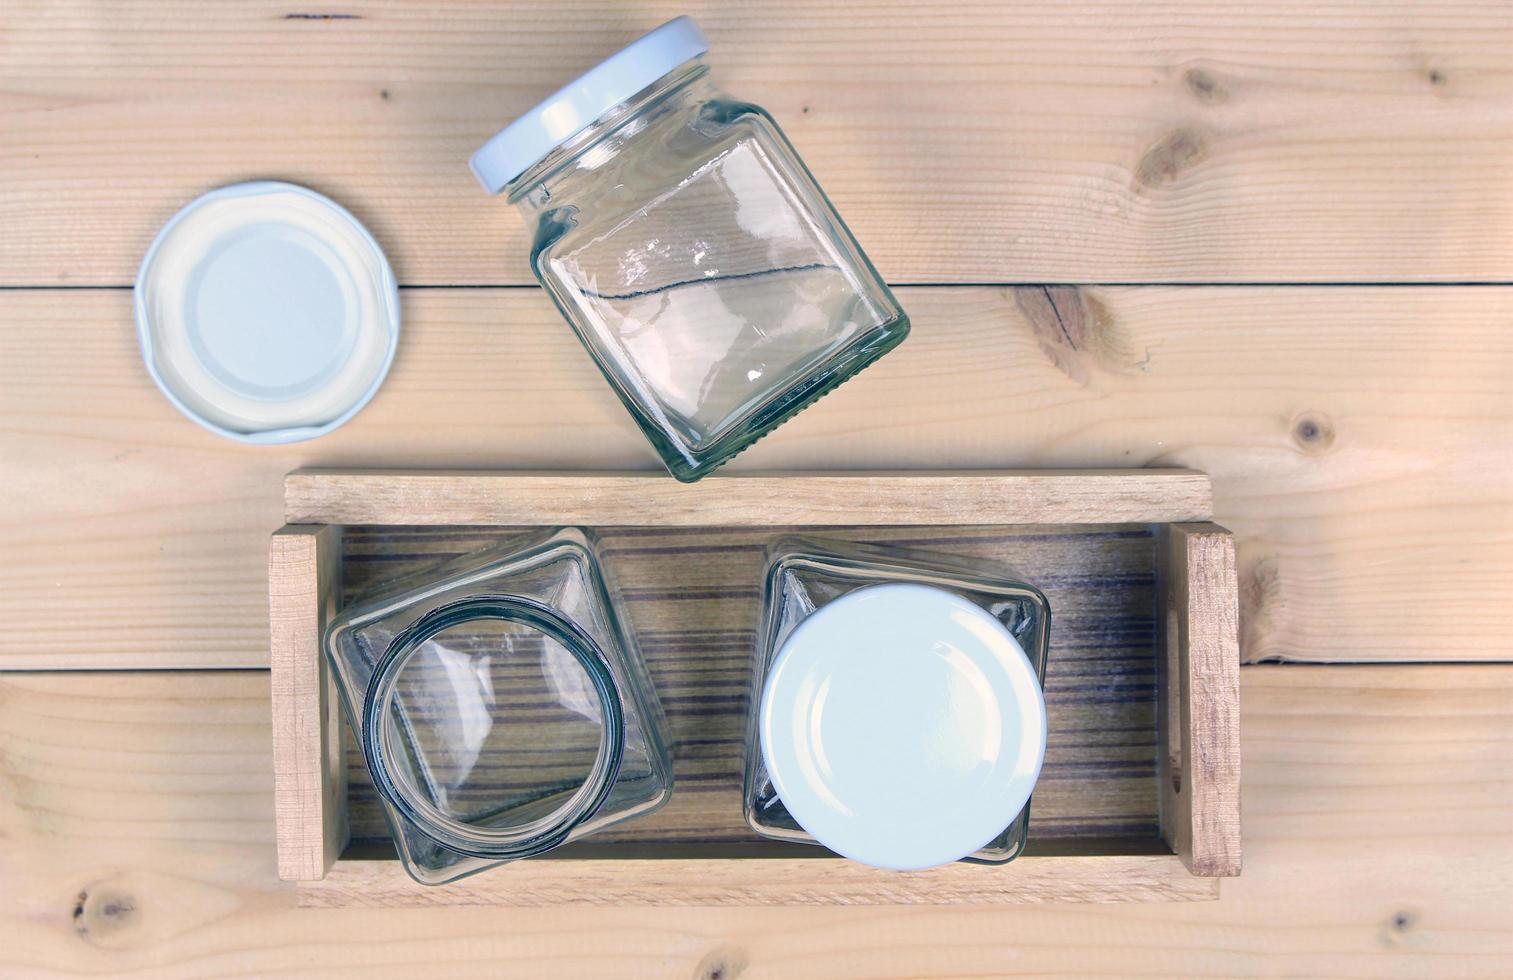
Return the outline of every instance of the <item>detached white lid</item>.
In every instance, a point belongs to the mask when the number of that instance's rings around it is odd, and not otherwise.
[[[760,705],[759,734],[763,757],[780,799],[796,821],[822,844],[844,856],[870,865],[901,870],[926,868],[959,860],[984,847],[1012,824],[1029,799],[1041,768],[1047,737],[1044,697],[1034,668],[1016,638],[985,609],[954,593],[925,585],[900,583],[865,587],[827,603],[797,626],[777,654]]]
[[[470,159],[471,169],[486,191],[494,195],[565,141],[580,132],[619,103],[624,102],[682,64],[705,53],[710,45],[691,17],[681,16],[656,28],[608,58],[524,114],[485,143]]]
[[[401,316],[396,282],[384,254],[369,232],[348,211],[316,192],[285,182],[253,182],[216,189],[190,202],[163,227],[147,253],[135,284],[135,314],[144,361],[157,386],[185,415],[217,434],[249,443],[288,443],[320,436],[345,422],[369,401],[385,377],[396,351]]]

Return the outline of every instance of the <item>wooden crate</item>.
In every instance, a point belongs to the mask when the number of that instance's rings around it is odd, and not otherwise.
[[[327,906],[424,904],[605,905],[966,904],[1204,900],[1218,897],[1218,878],[1239,874],[1238,661],[1234,551],[1229,532],[1212,523],[1208,477],[1181,470],[718,476],[687,487],[660,475],[522,474],[459,472],[299,471],[286,479],[286,525],[272,537],[269,574],[278,874],[299,884],[301,904]],[[872,869],[836,858],[820,848],[761,841],[744,828],[739,805],[746,662],[755,627],[763,542],[796,527],[816,535],[928,547],[1008,560],[1049,594],[1054,612],[1047,696],[1051,735],[1025,855],[1006,866],[955,865],[910,874]],[[398,864],[319,647],[324,626],[341,603],[386,577],[485,546],[512,528],[566,524],[596,526],[604,539],[605,561],[627,590],[627,610],[668,713],[678,782],[665,809],[548,855],[441,887],[415,885]],[[704,675],[693,695],[683,666],[696,660]]]

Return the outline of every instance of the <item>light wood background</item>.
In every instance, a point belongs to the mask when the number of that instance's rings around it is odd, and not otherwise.
[[[1513,469],[1513,9],[1503,2],[1027,3],[567,2],[227,4],[13,0],[0,8],[0,285],[0,420],[0,773],[0,974],[487,974],[746,977],[1054,974],[1480,976],[1513,974]],[[709,30],[717,80],[774,111],[915,319],[916,333],[894,354],[740,458],[734,469],[1182,465],[1214,475],[1216,519],[1237,531],[1241,584],[1245,869],[1214,904],[1167,906],[874,910],[301,910],[274,877],[264,561],[287,469],[320,465],[653,469],[656,460],[543,297],[525,283],[524,239],[513,212],[477,191],[463,165],[468,151],[515,113],[639,32],[684,11]],[[184,421],[150,385],[135,346],[128,287],[147,241],[180,204],[211,186],[249,177],[291,178],[332,194],[370,223],[406,288],[405,333],[393,374],[371,406],[337,434],[299,447],[242,447]]]

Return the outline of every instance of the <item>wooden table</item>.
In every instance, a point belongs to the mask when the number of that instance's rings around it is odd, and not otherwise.
[[[566,3],[116,4],[11,0],[0,12],[0,615],[0,973],[446,973],[747,977],[1043,974],[1453,976],[1513,973],[1513,401],[1513,7],[1477,2],[1080,3]],[[1214,904],[992,909],[519,909],[301,910],[274,877],[264,557],[285,471],[308,464],[653,469],[653,455],[540,292],[529,284],[519,219],[473,186],[464,158],[500,124],[623,42],[678,12],[692,12],[711,35],[717,80],[774,111],[913,316],[917,331],[898,352],[732,464],[739,471],[833,467],[1194,466],[1215,476],[1218,519],[1237,531],[1241,560],[1245,871]],[[288,178],[333,194],[376,232],[404,284],[405,334],[392,376],[369,408],[335,435],[291,448],[244,447],[211,436],[180,417],[150,384],[137,352],[128,290],[146,243],[181,203],[216,184],[254,177]]]

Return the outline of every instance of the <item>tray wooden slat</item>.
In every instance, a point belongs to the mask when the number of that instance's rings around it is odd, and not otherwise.
[[[331,471],[314,469],[292,472],[285,481],[286,522],[293,524],[484,525],[703,526],[1053,524],[1202,521],[1212,514],[1211,484],[1206,474],[1186,469],[951,472],[751,475],[717,475],[691,485],[678,484],[663,473],[485,473],[465,471]]]
[[[1231,876],[1240,874],[1239,673],[1237,587],[1234,546],[1230,535],[1209,524],[1178,524],[1162,529],[1162,604],[1168,621],[1165,632],[1167,642],[1158,672],[1164,689],[1160,700],[1170,708],[1162,717],[1162,740],[1166,750],[1160,754],[1160,787],[1163,836],[1195,875]]]
[[[408,878],[396,861],[341,861],[325,879],[301,884],[299,904],[316,907],[507,905],[519,907],[582,905],[621,907],[626,905],[701,906],[968,905],[1014,904],[1203,901],[1218,898],[1219,879],[1191,875],[1175,855],[1026,855],[1005,868],[957,864],[922,872],[895,872],[837,860],[778,859],[755,861],[749,859],[522,861],[501,873],[479,875],[454,884],[422,888]]]

